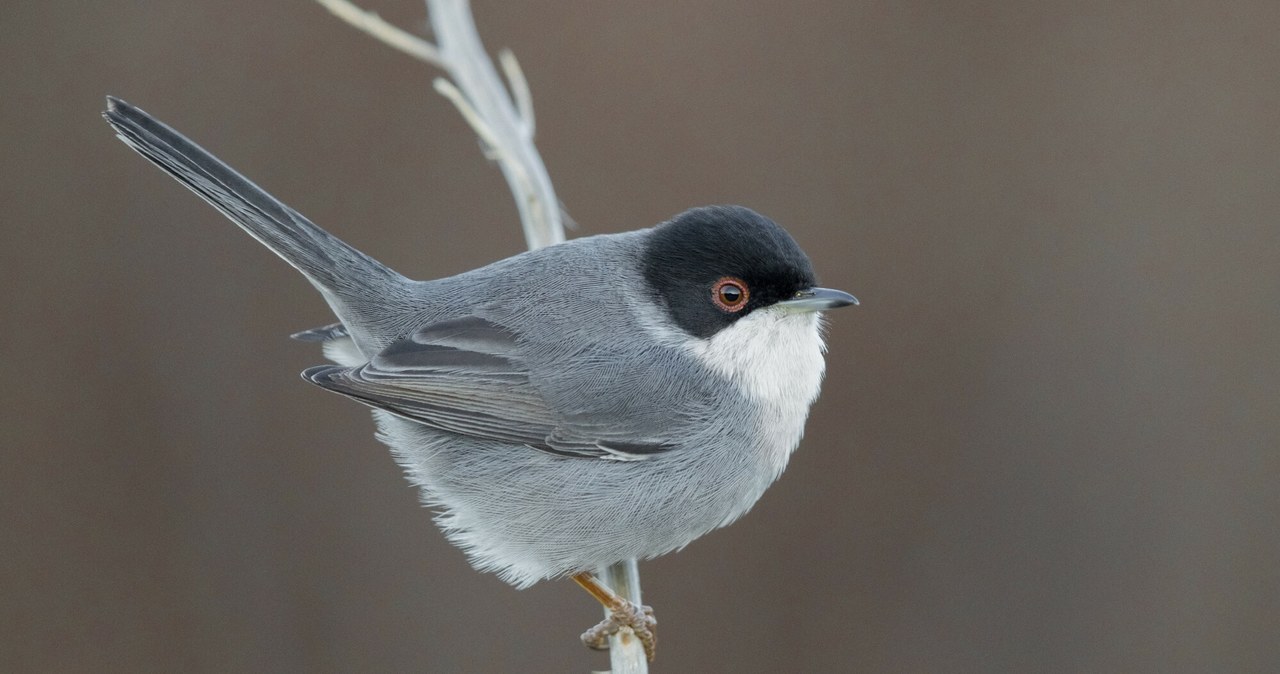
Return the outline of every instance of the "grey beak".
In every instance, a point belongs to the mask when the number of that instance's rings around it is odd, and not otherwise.
[[[838,290],[816,287],[797,293],[793,298],[780,302],[779,305],[793,311],[802,312],[820,311],[859,304],[858,299],[851,294]]]

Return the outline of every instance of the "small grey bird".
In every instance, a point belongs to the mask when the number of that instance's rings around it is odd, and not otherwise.
[[[472,565],[522,589],[544,579],[572,576],[612,610],[614,616],[583,636],[593,646],[624,624],[635,630],[653,657],[653,612],[612,595],[589,570],[632,558],[646,559],[676,550],[745,514],[782,472],[798,443],[825,370],[819,311],[858,303],[848,293],[817,287],[811,261],[782,227],[743,206],[714,206],[689,210],[654,228],[619,234],[592,236],[521,254],[450,278],[411,281],[329,234],[169,127],[122,100],[109,98],[105,118],[124,142],[192,190],[303,274],[320,292],[340,322],[294,336],[319,343],[332,363],[304,370],[304,379],[372,407],[379,436],[420,492],[448,539],[466,553]]]

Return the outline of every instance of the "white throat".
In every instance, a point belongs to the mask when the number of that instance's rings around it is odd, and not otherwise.
[[[753,312],[694,347],[697,356],[712,369],[735,382],[762,406],[762,412],[775,423],[764,425],[767,450],[778,474],[784,469],[790,455],[801,439],[810,406],[817,398],[825,368],[823,354],[825,347],[820,331],[820,316],[817,312],[798,313],[776,306]]]

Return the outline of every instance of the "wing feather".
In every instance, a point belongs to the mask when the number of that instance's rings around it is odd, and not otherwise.
[[[302,373],[306,380],[363,403],[435,428],[465,436],[526,445],[543,451],[566,456],[638,461],[668,449],[669,445],[639,437],[624,437],[603,418],[581,419],[554,407],[537,387],[521,349],[519,335],[505,326],[474,316],[432,324],[390,345],[365,364],[354,367],[331,365],[312,367]]]

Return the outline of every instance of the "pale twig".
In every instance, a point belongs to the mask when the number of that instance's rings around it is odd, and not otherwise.
[[[522,164],[508,154],[507,147],[503,145],[493,131],[456,86],[446,78],[437,78],[432,82],[436,91],[450,100],[484,143],[487,157],[496,160],[509,167],[518,188],[512,190],[516,198],[533,193],[533,187]]]
[[[629,627],[624,627],[609,637],[611,670],[611,674],[648,674],[648,662],[644,647]],[[638,564],[635,558],[600,568],[597,576],[616,593],[637,606],[641,606],[641,594]],[[606,617],[611,613],[606,609]]]
[[[346,0],[316,0],[338,17],[384,43],[445,70],[449,77],[445,85],[435,84],[436,90],[450,99],[484,142],[487,156],[495,159],[515,198],[528,246],[532,249],[563,242],[564,229],[561,209],[545,167],[533,142],[534,118],[528,84],[514,56],[501,55],[502,66],[511,88],[508,92],[481,43],[466,0],[427,0],[429,15],[436,40],[433,44],[387,23],[374,13],[363,10]]]
[[[536,130],[533,103],[530,89],[514,53],[509,49],[505,48],[499,52],[499,61],[502,66],[522,120],[526,126],[527,132],[530,136],[535,135]]]
[[[356,28],[365,32],[380,41],[407,54],[441,68],[446,67],[434,45],[383,20],[377,13],[364,10],[346,0],[315,0],[332,13]]]
[[[465,0],[427,0],[430,18],[439,51],[453,82],[489,128],[497,142],[493,148],[499,155],[498,163],[516,200],[530,249],[563,242],[564,236],[559,206],[549,176],[533,142],[532,126],[517,110],[517,101],[506,90],[476,31],[469,7]]]
[[[486,149],[496,161],[514,197],[529,248],[539,248],[564,241],[564,226],[558,201],[545,165],[534,144],[534,117],[529,86],[514,56],[499,56],[512,91],[508,93],[481,44],[466,0],[428,0],[428,10],[436,41],[435,45],[389,24],[377,14],[359,8],[348,0],[315,0],[336,16],[384,43],[448,72],[452,88],[436,86],[436,90],[451,99],[485,143]]]

